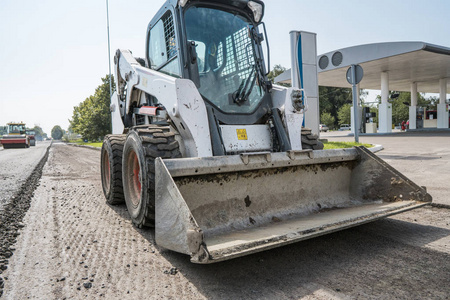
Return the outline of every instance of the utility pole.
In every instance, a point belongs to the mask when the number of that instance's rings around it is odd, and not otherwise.
[[[108,45],[108,57],[109,75],[110,95],[111,98],[112,96],[112,88],[111,75],[111,71],[110,54],[110,42],[109,25],[109,11],[108,0],[106,0],[107,16],[107,27]]]
[[[353,114],[352,125],[353,123],[355,142],[359,144],[359,132],[360,128],[359,119],[359,114],[357,94],[357,84],[362,80],[363,76],[363,70],[361,66],[352,64],[348,69],[346,75],[347,81],[352,85],[353,105]]]
[[[353,65],[351,66],[352,86],[353,106],[353,119],[352,121],[354,125],[354,132],[355,142],[359,144],[359,132],[360,126],[359,122],[358,109],[357,89],[356,82],[356,67],[357,66]]]
[[[108,45],[108,59],[109,73],[109,77],[110,95],[110,101],[111,103],[112,91],[112,82],[111,71],[110,52],[110,43],[109,24],[109,9],[108,0],[106,0],[107,18],[107,27]],[[112,125],[112,119],[111,121],[110,131],[111,133],[113,132]]]

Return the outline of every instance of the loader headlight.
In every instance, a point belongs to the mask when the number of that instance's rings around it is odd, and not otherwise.
[[[255,22],[258,23],[260,22],[262,17],[263,11],[263,7],[261,4],[251,1],[248,2],[248,7],[252,10],[254,17]]]
[[[179,5],[182,7],[184,7],[189,0],[179,0]]]
[[[298,90],[294,89],[291,94],[291,99],[293,108],[297,111],[299,111],[305,108],[304,102],[303,99],[303,95],[302,90]]]

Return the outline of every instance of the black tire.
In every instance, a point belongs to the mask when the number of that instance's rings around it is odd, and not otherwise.
[[[145,125],[143,126],[137,126],[131,129],[127,136],[124,147],[122,164],[123,168],[122,174],[123,178],[123,187],[126,204],[133,224],[139,228],[143,226],[154,226],[155,214],[155,160],[157,157],[168,158],[176,158],[181,157],[178,143],[175,139],[175,135],[171,132],[169,126],[151,125]]]
[[[103,190],[107,203],[113,205],[121,204],[125,202],[123,191],[122,176],[122,156],[124,144],[126,139],[126,135],[107,135],[104,139],[101,151],[101,177]]]
[[[312,134],[312,133],[311,129],[307,128],[302,128],[301,135],[302,149],[322,150],[323,150],[324,146],[323,143],[318,140],[318,135],[316,134]]]

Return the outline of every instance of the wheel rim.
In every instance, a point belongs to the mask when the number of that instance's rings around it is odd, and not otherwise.
[[[110,185],[110,165],[108,153],[105,151],[103,154],[103,174],[105,186],[109,189]]]
[[[139,205],[140,199],[141,190],[140,171],[139,159],[134,151],[130,151],[129,161],[130,171],[129,176],[130,182],[129,186],[130,190],[130,199],[134,206],[136,207]]]

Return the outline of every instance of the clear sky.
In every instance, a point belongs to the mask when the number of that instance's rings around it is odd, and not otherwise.
[[[0,0],[0,126],[12,121],[25,121],[29,127],[40,125],[48,135],[55,124],[67,129],[74,107],[94,92],[108,71],[106,17],[106,0],[79,0],[75,1],[59,0]],[[314,0],[266,0],[265,20],[271,47],[271,63],[290,67],[289,50],[289,30],[303,30],[317,33],[318,54],[342,48],[361,44],[396,41],[420,41],[450,47],[450,0]],[[147,24],[164,2],[163,0],[127,1],[109,0],[110,18],[111,57],[118,48],[130,49],[135,56],[144,56]]]

